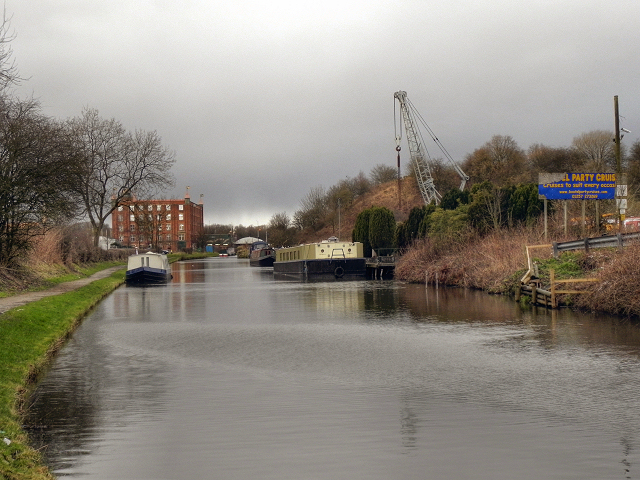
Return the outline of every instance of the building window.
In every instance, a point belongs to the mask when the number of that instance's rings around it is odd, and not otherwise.
[[[159,211],[161,211],[162,207],[162,205],[161,204],[157,204],[156,206],[156,210]]]
[[[117,217],[118,222],[122,222],[123,220],[123,216],[122,214],[118,214]]]
[[[179,206],[178,204],[178,207],[180,211],[184,210],[184,205],[180,204]]]
[[[130,224],[129,227],[130,231],[132,232],[136,231],[135,230],[136,225],[134,224]]]
[[[179,226],[179,230],[182,231],[184,231],[184,224],[180,224]]]
[[[178,216],[178,220],[181,221],[185,220],[184,219],[184,214],[180,213]]]
[[[136,240],[136,239],[135,235],[131,235],[130,237],[130,241],[133,242],[137,241]]]
[[[129,219],[131,220],[129,221],[133,221],[131,222],[135,221],[135,215],[131,214]]]
[[[166,230],[169,231],[171,230],[171,224],[166,224]]]
[[[163,241],[163,236],[164,235],[160,234],[158,236],[158,241],[161,242]]]
[[[178,240],[180,241],[184,241],[185,239],[185,234],[179,234],[178,236]]]
[[[172,205],[168,204],[167,203],[166,208],[167,211],[171,210],[171,206]]]
[[[123,207],[124,208],[121,204],[119,207],[118,205],[118,211],[123,211]]]
[[[167,214],[166,216],[166,220],[169,221],[171,220],[171,214]]]
[[[171,241],[171,236],[172,235],[168,234],[166,236],[166,241]]]
[[[135,205],[129,205],[129,209],[130,211],[134,211],[135,209]]]
[[[118,231],[123,232],[124,230],[124,225],[120,224],[119,226],[118,224]]]

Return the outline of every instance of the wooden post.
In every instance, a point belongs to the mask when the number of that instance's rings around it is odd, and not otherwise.
[[[522,289],[521,285],[518,285],[516,288],[515,297],[515,301],[518,302],[520,301],[521,295],[521,289]]]
[[[545,197],[544,202],[544,238],[546,243],[548,237],[547,220],[547,211],[548,213],[547,206],[547,200]]]
[[[532,303],[534,306],[537,302],[537,287],[534,283],[531,288],[532,288]]]
[[[557,307],[556,295],[555,290],[556,290],[555,277],[555,273],[553,269],[550,269],[551,294],[551,305],[552,309]]]

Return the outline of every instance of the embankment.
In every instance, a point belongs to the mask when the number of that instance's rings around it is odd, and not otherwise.
[[[400,258],[396,267],[395,275],[397,279],[415,283],[438,282],[442,285],[479,289],[494,294],[513,294],[527,268],[526,245],[548,244],[533,230],[522,229],[508,232],[497,232],[484,237],[469,237],[456,240],[439,241],[431,239],[419,241]],[[570,256],[569,261],[574,262],[583,276],[597,277],[600,281],[594,285],[584,287],[589,289],[589,295],[579,295],[570,299],[572,306],[581,310],[606,313],[636,319],[640,317],[640,245],[632,245],[621,249],[605,249],[576,252]],[[551,248],[535,251],[541,263],[552,256]]]

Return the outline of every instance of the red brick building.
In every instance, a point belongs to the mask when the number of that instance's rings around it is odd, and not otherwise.
[[[112,214],[112,235],[119,244],[125,247],[155,250],[180,251],[190,251],[197,247],[197,241],[201,237],[204,225],[203,204],[202,195],[198,204],[192,203],[188,191],[184,199],[162,200],[138,200],[134,198],[121,204]]]

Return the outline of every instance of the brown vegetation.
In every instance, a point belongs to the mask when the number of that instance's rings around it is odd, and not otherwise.
[[[454,241],[440,241],[430,238],[419,240],[398,259],[395,275],[398,280],[416,283],[435,282],[437,274],[439,284],[459,287],[479,289],[495,294],[512,294],[527,267],[526,245],[549,244],[553,241],[573,240],[582,236],[579,227],[573,226],[565,237],[561,216],[559,212],[548,220],[549,238],[545,240],[542,219],[535,226],[495,231],[483,236],[471,233]],[[577,254],[580,267],[591,276],[596,276],[603,281],[595,285],[580,287],[590,289],[591,294],[575,296],[571,300],[576,307],[584,310],[604,312],[629,317],[640,317],[640,246],[631,246],[621,251],[605,250]],[[405,221],[412,208],[424,204],[413,177],[405,177],[402,184],[402,204],[399,209],[397,182],[391,182],[375,187],[368,193],[359,198],[348,208],[343,209],[341,217],[341,238],[350,239],[356,217],[361,211],[374,206],[386,207],[393,211],[397,221]],[[330,225],[315,233],[307,233],[304,241],[314,241],[338,234],[337,225]],[[536,258],[547,259],[552,255],[551,248],[536,251]]]
[[[420,240],[404,255],[398,260],[395,273],[397,279],[415,283],[438,282],[442,285],[479,289],[492,293],[513,294],[528,265],[525,246],[545,244],[539,233],[540,228],[523,228],[495,232],[483,237],[472,235],[459,242],[439,245],[431,239]],[[575,295],[565,300],[580,310],[613,314],[628,318],[640,318],[640,245],[631,245],[621,250],[606,249],[589,252],[580,251],[575,254],[575,260],[586,276],[599,278],[597,283],[572,286],[589,292],[585,295]],[[535,252],[538,261],[552,257],[551,247]]]
[[[596,265],[596,275],[601,281],[590,290],[590,295],[582,295],[577,298],[575,304],[579,308],[609,313],[626,317],[640,317],[640,245],[636,244],[626,247],[622,250],[609,251],[607,255],[588,255]]]
[[[398,261],[395,274],[398,279],[410,282],[431,283],[437,281],[444,285],[481,289],[491,293],[508,293],[518,281],[518,272],[522,273],[527,263],[525,245],[541,244],[539,234],[532,227],[506,231],[497,231],[484,236],[479,236],[472,233],[455,242],[440,243],[429,238],[417,241]]]
[[[22,256],[15,265],[10,268],[5,266],[0,266],[0,291],[7,292],[16,292],[31,289],[35,289],[46,284],[47,279],[77,272],[80,266],[95,263],[114,260],[123,260],[131,253],[126,250],[104,250],[94,247],[90,229],[81,225],[76,225],[68,227],[52,229],[34,241],[31,249]]]

